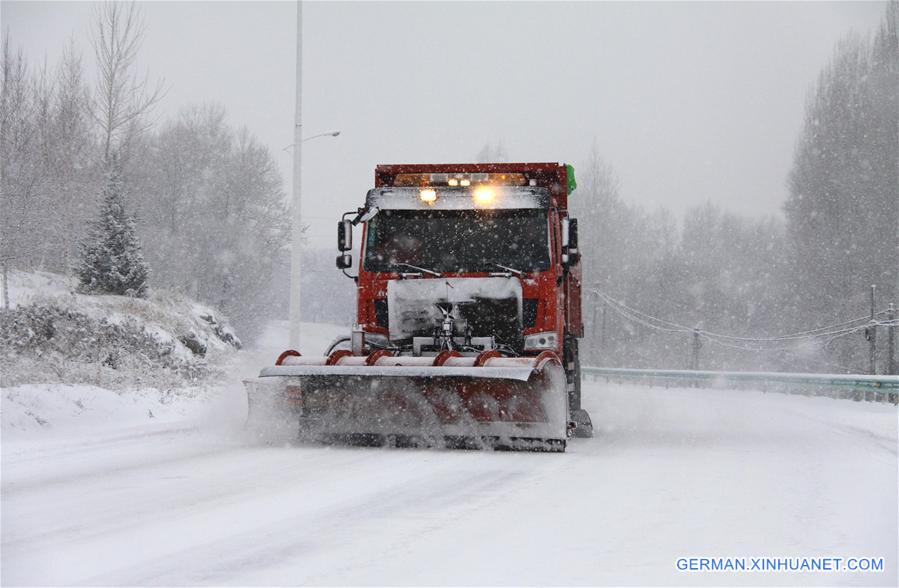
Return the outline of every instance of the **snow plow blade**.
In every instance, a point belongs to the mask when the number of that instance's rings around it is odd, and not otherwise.
[[[380,352],[364,357],[337,352],[326,358],[287,357],[282,364],[264,368],[258,379],[247,382],[249,407],[248,420],[250,428],[272,431],[293,427],[294,437],[307,441],[378,445],[513,449],[565,451],[569,422],[565,375],[558,357],[549,352],[536,357],[507,358],[489,352],[474,358],[445,353],[434,357],[395,357]]]

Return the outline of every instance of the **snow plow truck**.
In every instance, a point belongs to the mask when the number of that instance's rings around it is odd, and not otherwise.
[[[582,407],[578,338],[583,336],[581,309],[581,272],[577,222],[568,215],[568,199],[576,187],[573,166],[556,163],[377,165],[374,184],[359,210],[345,213],[338,223],[338,268],[355,282],[357,297],[356,322],[349,334],[336,340],[324,356],[309,356],[291,348],[247,384],[250,423],[285,422],[301,439],[321,442],[564,451],[569,437],[590,437],[594,433],[590,417]],[[361,244],[356,276],[352,275],[353,232],[361,228]]]

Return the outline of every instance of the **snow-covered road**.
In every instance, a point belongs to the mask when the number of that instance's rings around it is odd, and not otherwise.
[[[207,403],[204,416],[128,427],[95,427],[59,436],[4,436],[2,459],[2,585],[389,584],[829,584],[897,585],[897,412],[893,406],[742,391],[663,389],[589,384],[585,399],[600,432],[595,439],[572,441],[566,454],[268,446],[255,445],[238,427],[239,387],[228,388],[226,400]],[[885,571],[878,573],[737,574],[678,572],[675,561],[682,556],[869,556],[885,558]]]

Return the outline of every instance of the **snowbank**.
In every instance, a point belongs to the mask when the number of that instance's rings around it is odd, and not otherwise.
[[[243,379],[256,377],[263,366],[271,365],[288,344],[288,323],[284,321],[270,321],[253,347],[217,356],[214,375],[194,384],[178,381],[178,386],[167,387],[159,385],[162,377],[158,376],[146,385],[113,390],[104,385],[71,383],[28,383],[4,388],[0,392],[0,415],[3,443],[35,440],[71,440],[85,436],[105,436],[131,429],[184,427],[233,431],[241,429],[246,415],[246,400]],[[305,354],[322,354],[337,336],[348,334],[349,328],[333,325],[304,323],[302,327],[301,348]],[[197,305],[201,311],[209,310]]]
[[[12,271],[8,285],[10,309],[0,310],[0,386],[49,383],[87,385],[116,389],[147,387],[165,389],[197,384],[216,371],[215,366],[242,344],[224,319],[214,310],[177,294],[156,290],[146,299],[106,295],[85,295],[77,292],[75,279],[46,272],[24,272]]]
[[[196,397],[198,390],[179,390],[179,394],[149,388],[132,390],[125,394],[90,385],[46,384],[31,384],[4,389],[2,399],[2,430],[5,438],[12,433],[12,438],[40,430],[64,430],[68,433],[74,430],[95,431],[99,429],[109,429],[112,422],[116,428],[153,423],[170,423],[182,421],[196,411]]]

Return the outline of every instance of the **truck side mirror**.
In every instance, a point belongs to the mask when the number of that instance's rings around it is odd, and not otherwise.
[[[578,223],[577,219],[569,219],[568,224],[569,224],[568,247],[569,265],[576,265],[579,261],[580,257],[578,245]]]
[[[578,247],[578,239],[577,220],[566,218],[562,220],[562,262],[565,267],[570,267],[577,264],[580,257]]]
[[[343,270],[350,268],[352,265],[352,255],[344,253],[336,257],[336,268]]]
[[[342,252],[348,251],[352,249],[352,222],[349,220],[343,220],[338,222],[338,229],[337,233],[338,237],[338,250]]]

